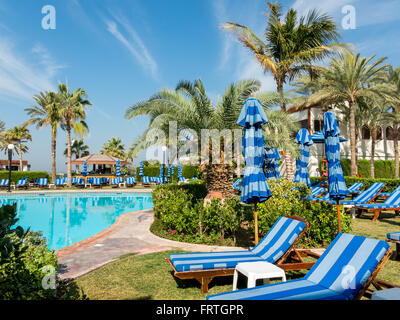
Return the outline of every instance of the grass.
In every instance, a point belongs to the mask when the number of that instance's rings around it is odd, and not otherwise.
[[[178,251],[167,251],[144,255],[132,256],[127,255],[120,260],[109,264],[103,267],[77,279],[76,284],[83,289],[89,299],[102,300],[141,300],[145,299],[162,300],[204,300],[206,295],[201,293],[200,286],[196,280],[181,280],[174,277],[171,267],[165,260],[169,255]],[[389,214],[383,214],[379,222],[372,223],[370,215],[353,220],[353,234],[384,240],[388,232],[395,232],[400,230],[400,218]],[[400,285],[400,261],[395,261],[393,256],[380,273],[378,278]],[[232,290],[232,277],[221,277],[213,280],[210,285],[210,289],[207,295],[230,291]],[[302,277],[306,271],[287,272],[288,280]],[[246,279],[243,277],[239,277],[238,288],[246,288]]]

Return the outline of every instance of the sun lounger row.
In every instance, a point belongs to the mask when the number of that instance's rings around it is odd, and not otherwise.
[[[294,270],[309,269],[308,273],[301,279],[261,286],[208,296],[206,300],[345,300],[360,299],[374,280],[380,270],[390,257],[392,252],[387,242],[344,233],[340,233],[315,263],[304,263],[301,252],[295,248],[295,244],[306,230],[308,226],[301,218],[293,217],[281,217],[257,246],[250,250],[244,251],[172,254],[167,260],[174,270],[174,275],[181,279],[197,279],[201,284],[202,290],[205,294],[208,289],[208,284],[215,276],[228,276],[233,275],[235,266],[241,262],[258,261],[273,263],[285,270]]]

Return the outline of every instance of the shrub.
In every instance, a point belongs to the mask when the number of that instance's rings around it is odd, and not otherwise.
[[[374,164],[375,168],[375,178],[383,178],[389,179],[393,177],[395,173],[395,164],[394,160],[375,160]],[[371,177],[370,168],[370,161],[365,159],[359,159],[357,163],[358,169],[358,174],[364,177]],[[341,163],[344,175],[349,177],[350,173],[351,162],[350,159],[341,159]]]
[[[265,202],[258,204],[259,216],[259,231],[262,235],[266,234],[279,217],[284,216],[290,216],[295,215],[304,218],[310,225],[305,237],[301,240],[309,246],[318,246],[330,243],[336,236],[338,231],[338,224],[337,219],[336,206],[328,205],[324,203],[319,203],[313,204],[307,200],[303,200],[309,193],[309,189],[303,184],[296,184],[285,179],[281,179],[278,181],[268,181],[272,192],[272,197]],[[342,231],[347,232],[351,230],[351,217],[342,213],[341,218]]]
[[[239,228],[240,223],[244,220],[248,211],[248,207],[241,205],[239,198],[233,199],[226,199],[222,201],[219,199],[212,199],[211,202],[204,206],[204,199],[207,193],[207,190],[204,184],[194,184],[176,185],[171,185],[157,186],[153,192],[154,213],[156,218],[162,223],[164,230],[170,230],[186,234],[196,234],[209,236],[213,238],[225,238],[230,237],[235,238],[235,233]]]
[[[43,278],[52,270],[57,271],[58,266],[57,261],[57,256],[46,247],[46,240],[38,233],[34,233],[29,231],[25,231],[20,227],[13,227],[18,220],[16,217],[16,210],[15,206],[4,206],[0,208],[0,299],[9,300],[72,299],[85,298],[84,292],[80,292],[75,284],[60,281],[55,277],[55,289],[49,288],[44,288],[42,284]],[[49,268],[45,271],[44,267]]]
[[[17,183],[19,179],[24,178],[28,178],[29,180],[30,181],[41,178],[46,178],[50,180],[50,175],[46,172],[36,171],[38,172],[32,171],[12,171],[11,174],[11,183]],[[3,179],[8,179],[9,174],[8,171],[0,171],[0,180]]]
[[[182,176],[186,178],[190,178],[197,177],[201,178],[202,174],[200,168],[197,166],[183,165],[182,170]],[[160,165],[149,165],[143,167],[143,172],[144,176],[159,177],[160,173]],[[176,166],[175,165],[174,174],[171,178],[174,182],[178,180],[178,167]],[[139,181],[138,179],[140,178],[139,173],[140,171],[140,167],[136,167],[136,179]],[[165,166],[164,170],[164,174],[166,178],[167,176],[168,170]]]

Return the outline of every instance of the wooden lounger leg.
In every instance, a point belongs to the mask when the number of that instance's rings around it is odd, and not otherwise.
[[[201,277],[196,279],[201,285],[201,290],[203,294],[209,293],[208,292],[208,286],[211,281],[212,281],[213,277]]]
[[[372,222],[376,222],[379,217],[380,213],[380,210],[374,210],[373,213],[374,211],[374,216],[372,220]]]

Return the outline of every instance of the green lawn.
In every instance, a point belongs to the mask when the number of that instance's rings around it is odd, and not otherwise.
[[[165,299],[181,300],[204,299],[206,295],[202,294],[199,285],[196,280],[180,280],[174,277],[171,267],[165,260],[172,251],[136,256],[129,256],[94,271],[76,280],[76,282],[90,299],[114,299],[129,300],[152,299],[156,300]],[[387,232],[395,232],[400,230],[400,218],[392,215],[383,215],[380,221],[372,223],[369,216],[364,217],[353,220],[353,229],[352,233],[365,236],[384,240]],[[394,261],[393,256],[377,277],[392,283],[400,284],[400,261]],[[209,295],[232,290],[232,277],[215,278],[210,285]],[[305,272],[287,272],[287,280],[302,277]],[[246,284],[246,278],[239,277],[239,288],[244,288]]]

